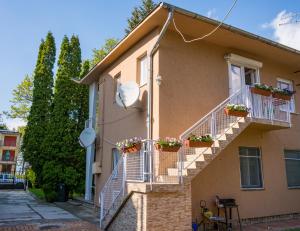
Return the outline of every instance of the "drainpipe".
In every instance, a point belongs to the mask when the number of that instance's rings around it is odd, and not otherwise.
[[[147,110],[147,140],[152,140],[153,138],[153,102],[152,104],[153,98],[153,57],[159,46],[159,44],[165,33],[173,17],[174,8],[170,7],[167,9],[169,10],[168,17],[160,33],[156,42],[151,50],[149,54],[149,72],[147,86],[148,93]]]

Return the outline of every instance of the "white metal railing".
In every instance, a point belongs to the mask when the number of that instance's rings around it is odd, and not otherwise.
[[[163,152],[156,150],[154,146],[156,140],[142,140],[142,150],[136,153],[127,154],[123,154],[108,180],[100,193],[100,225],[106,216],[113,208],[117,208],[122,202],[124,198],[128,193],[126,187],[126,182],[137,182],[162,183],[178,183],[182,182],[183,172],[201,156],[209,148],[204,148],[195,155],[195,149],[192,148],[182,147],[179,152],[172,153],[168,152]],[[229,103],[246,105],[250,110],[248,117],[258,119],[263,119],[272,122],[276,121],[285,122],[290,124],[290,102],[270,97],[258,95],[252,93],[248,85],[226,99],[190,128],[180,135],[180,139],[185,140],[191,133],[198,136],[210,134],[215,141],[221,137],[235,124],[243,118],[233,116],[229,116],[224,113],[224,109]],[[186,160],[186,155],[193,155],[193,159],[189,160],[189,164],[183,164]],[[213,145],[212,152],[215,150]]]
[[[241,118],[239,117],[229,116],[224,113],[224,109],[226,105],[231,103],[236,104],[243,104],[247,106],[250,110],[248,117],[256,119],[262,119],[270,121],[272,123],[275,121],[285,122],[291,125],[290,116],[290,101],[283,100],[275,98],[255,94],[251,92],[251,86],[245,86],[225,100],[187,130],[181,134],[180,138],[184,140],[188,138],[192,134],[199,136],[204,135],[211,135],[214,140],[216,140],[222,136],[231,128],[233,124],[237,123]],[[194,159],[190,160],[190,163],[183,166],[183,161],[179,167],[181,168],[180,172],[182,172],[194,163],[207,149],[203,148],[202,152],[198,152],[195,156],[195,150],[187,147],[183,147],[180,151],[182,160],[185,160],[186,155],[194,155]],[[214,148],[211,149],[214,151]]]

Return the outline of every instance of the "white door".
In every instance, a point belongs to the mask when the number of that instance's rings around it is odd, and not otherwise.
[[[235,65],[231,65],[230,69],[229,82],[229,95],[231,95],[237,92],[237,91],[241,89],[242,85],[242,68],[239,66]]]
[[[250,68],[233,64],[230,65],[229,82],[229,95],[231,95],[235,93],[245,86],[248,85],[252,85],[255,83],[259,83],[259,79],[258,70],[253,68]]]

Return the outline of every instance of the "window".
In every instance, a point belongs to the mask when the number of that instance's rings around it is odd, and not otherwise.
[[[293,82],[288,80],[281,79],[277,79],[277,87],[281,89],[286,89],[292,91],[293,91]],[[291,101],[290,102],[290,112],[295,112],[295,99],[293,94]],[[286,110],[286,108],[283,104],[283,108],[282,106],[281,110]]]
[[[2,160],[5,161],[14,161],[15,153],[15,151],[13,150],[3,150],[2,156]]]
[[[15,136],[5,136],[4,139],[4,146],[9,146],[16,147],[16,143],[17,137]]]
[[[289,188],[300,188],[300,150],[284,150],[284,155],[286,168],[287,182]]]
[[[118,163],[119,160],[121,156],[119,150],[117,148],[113,148],[112,151],[112,170],[113,172],[116,167],[117,167]],[[115,172],[113,177],[116,178],[118,174],[118,168]]]
[[[261,158],[260,149],[256,147],[240,147],[239,149],[240,165],[241,183],[241,187],[247,189],[251,189],[262,188],[263,186],[262,178],[261,163]]]
[[[114,89],[113,93],[114,92],[113,96],[114,98],[113,102],[115,103],[116,101],[116,95],[120,82],[121,77],[121,73],[119,73],[114,77],[113,81],[114,79]]]
[[[254,60],[237,55],[233,54],[229,54],[224,57],[227,61],[229,70],[229,91],[230,95],[234,94],[236,92],[246,85],[253,85],[254,83],[258,83],[260,82],[259,75],[259,68],[263,67],[262,66],[262,63]]]
[[[141,86],[147,83],[148,71],[148,65],[147,60],[148,62],[147,55],[145,55],[139,59],[138,62],[138,66],[139,82],[140,86]]]

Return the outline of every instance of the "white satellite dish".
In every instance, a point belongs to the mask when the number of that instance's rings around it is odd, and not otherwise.
[[[81,146],[86,148],[86,147],[90,146],[94,142],[96,138],[96,134],[94,129],[92,128],[85,128],[81,133],[79,137],[79,142]]]
[[[124,108],[126,109],[134,104],[135,104],[139,97],[140,91],[139,86],[133,81],[129,81],[129,82],[119,85],[119,86],[116,93],[116,101],[119,106]]]

